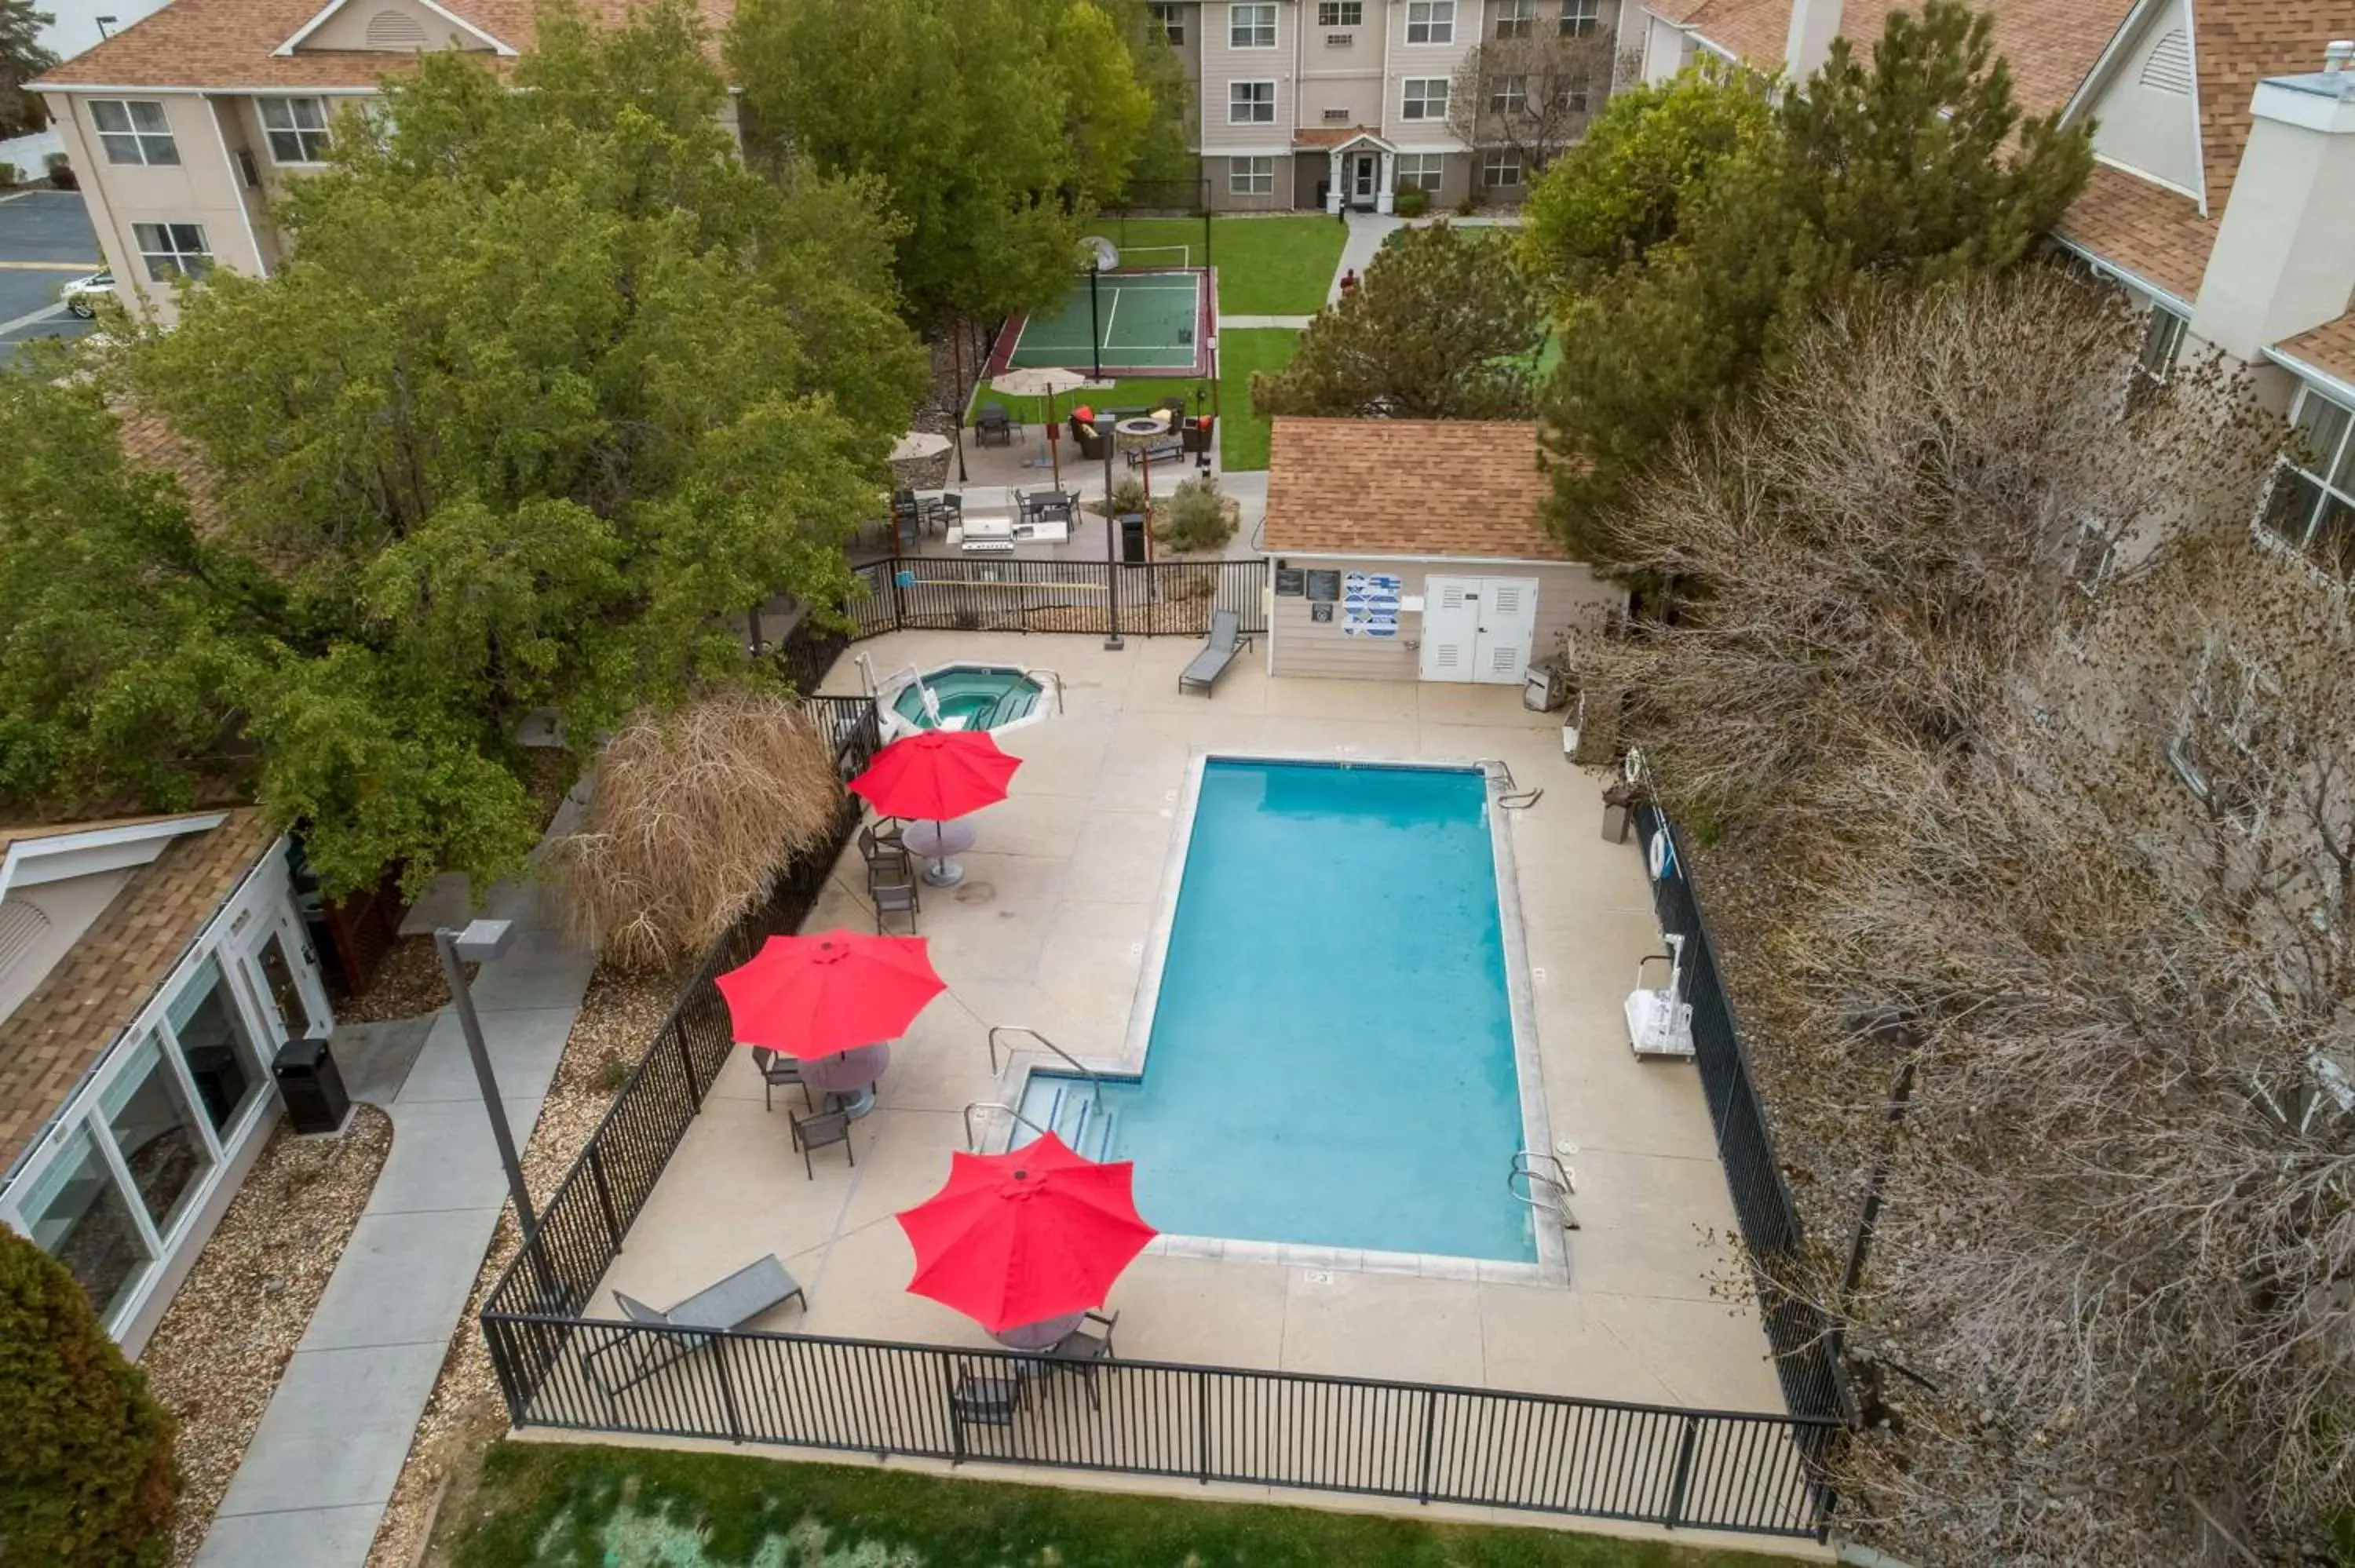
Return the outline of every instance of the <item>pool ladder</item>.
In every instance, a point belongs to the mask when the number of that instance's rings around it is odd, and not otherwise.
[[[1103,1105],[1103,1080],[1099,1074],[1035,1028],[1018,1024],[998,1024],[988,1029],[986,1039],[993,1073],[1000,1072],[998,1054],[1000,1036],[1025,1035],[1087,1081],[1084,1093],[1075,1082],[1059,1086],[1045,1116],[1045,1126],[1015,1107],[995,1101],[975,1102],[966,1107],[967,1146],[975,1148],[972,1117],[975,1110],[1005,1110],[1018,1124],[1042,1137],[1050,1129],[1075,1152],[1100,1161],[1110,1156],[1118,1113]],[[1066,1125],[1066,1110],[1074,1112],[1077,1119]],[[1007,1059],[1010,1064],[1013,1046],[1007,1045]],[[1091,1148],[1090,1136],[1092,1122],[1094,1135]]]
[[[1519,789],[1507,762],[1500,758],[1480,758],[1481,765],[1497,770],[1488,777],[1501,787],[1497,802],[1501,810],[1524,810],[1537,803],[1543,797],[1543,787],[1526,790]]]
[[[1575,1191],[1572,1172],[1550,1152],[1523,1150],[1515,1152],[1506,1183],[1512,1196],[1556,1220],[1564,1230],[1578,1230],[1581,1226],[1569,1202]]]

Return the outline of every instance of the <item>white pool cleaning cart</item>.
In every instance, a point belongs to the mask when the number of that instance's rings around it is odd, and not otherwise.
[[[1682,935],[1669,933],[1663,938],[1670,951],[1639,959],[1637,987],[1626,997],[1624,1009],[1632,1049],[1637,1056],[1660,1056],[1689,1059],[1694,1055],[1690,1005],[1683,998]],[[1668,964],[1667,985],[1649,989],[1644,983],[1646,967],[1656,961]]]

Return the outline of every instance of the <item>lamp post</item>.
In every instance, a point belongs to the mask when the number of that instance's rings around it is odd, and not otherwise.
[[[527,1241],[537,1224],[486,1044],[461,964],[467,962],[483,963],[498,959],[513,945],[513,922],[496,919],[474,919],[460,932],[437,927],[433,936],[517,1215],[520,1236]]]
[[[1125,647],[1119,630],[1118,588],[1121,525],[1114,507],[1114,481],[1113,454],[1118,440],[1116,428],[1107,430],[1100,414],[1096,426],[1103,450],[1104,485],[1103,514],[1107,533],[1107,582],[1108,633],[1103,646],[1107,651],[1121,651]]]

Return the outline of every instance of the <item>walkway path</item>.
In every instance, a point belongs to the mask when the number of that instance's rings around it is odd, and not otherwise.
[[[385,1106],[395,1125],[394,1146],[371,1197],[238,1470],[196,1563],[197,1568],[362,1568],[493,1234],[507,1192],[457,1020],[447,1007],[429,1019],[336,1029],[333,1037],[355,1096]],[[546,890],[527,884],[494,889],[487,913],[517,923],[513,948],[480,972],[473,990],[517,1144],[527,1142],[593,968],[593,959],[563,938]],[[422,903],[407,928],[464,921],[445,892]],[[568,800],[550,831],[566,831],[577,808]]]
[[[1393,216],[1352,212],[1346,214],[1347,237],[1328,293],[1328,303],[1337,303],[1340,297],[1339,278],[1351,270],[1362,278],[1378,253],[1384,239],[1396,229],[1406,227],[1406,221]]]
[[[1222,314],[1217,323],[1221,330],[1239,330],[1264,328],[1299,330],[1305,329],[1314,318],[1308,315],[1281,315]]]

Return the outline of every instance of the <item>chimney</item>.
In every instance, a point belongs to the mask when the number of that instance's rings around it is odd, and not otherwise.
[[[1788,80],[1801,84],[1825,63],[1833,39],[1841,30],[1841,0],[1794,0],[1785,50]]]
[[[2254,89],[2252,128],[2206,269],[2190,331],[2244,361],[2254,361],[2265,347],[2346,314],[2355,295],[2355,41],[2331,42],[2319,72],[2266,79]]]

